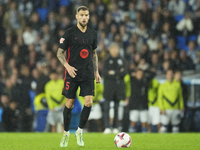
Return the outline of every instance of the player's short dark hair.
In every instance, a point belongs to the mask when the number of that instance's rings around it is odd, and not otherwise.
[[[81,10],[85,11],[85,10],[89,11],[89,8],[85,6],[81,6],[77,8],[76,13],[77,13]]]

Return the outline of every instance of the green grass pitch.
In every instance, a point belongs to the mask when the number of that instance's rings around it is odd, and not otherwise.
[[[59,145],[60,141],[62,137],[62,134],[54,133],[0,133],[0,150],[62,150],[66,149],[71,150],[114,150],[119,149],[115,147],[114,140],[115,134],[104,135],[103,133],[84,133],[84,137],[85,145],[84,147],[79,147],[76,143],[76,139],[73,133],[71,133],[69,141],[68,147],[62,149]],[[169,134],[149,134],[137,133],[135,134],[129,134],[132,139],[132,143],[129,149],[134,150],[200,150],[200,133],[191,133]]]

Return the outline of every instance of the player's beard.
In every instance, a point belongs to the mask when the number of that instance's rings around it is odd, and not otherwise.
[[[79,23],[83,28],[88,25],[86,24],[88,23],[83,24],[80,22]]]

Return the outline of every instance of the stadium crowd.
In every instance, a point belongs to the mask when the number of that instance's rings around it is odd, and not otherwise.
[[[127,70],[127,74],[133,75],[137,73],[138,69],[145,72],[151,70],[156,75],[165,74],[169,69],[187,71],[200,71],[200,0],[84,0],[17,0],[0,0],[0,98],[0,131],[33,131],[33,123],[35,119],[35,112],[41,109],[47,109],[47,100],[42,102],[42,108],[36,108],[34,105],[34,97],[45,92],[45,86],[48,81],[53,78],[49,76],[51,72],[56,72],[59,80],[64,78],[64,68],[58,60],[56,56],[60,37],[64,34],[65,30],[76,24],[75,15],[75,11],[78,6],[83,5],[88,6],[90,13],[90,19],[89,26],[97,31],[98,39],[99,72],[103,76],[103,62],[108,55],[110,46],[115,42],[119,47],[119,56],[125,60]]]

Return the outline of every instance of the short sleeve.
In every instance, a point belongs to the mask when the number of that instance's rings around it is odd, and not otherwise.
[[[60,48],[64,50],[68,49],[69,45],[69,39],[68,41],[69,33],[66,31],[62,37],[60,38],[59,43],[59,48]]]
[[[92,48],[94,51],[97,47],[97,32],[95,32],[94,35],[94,40]]]

